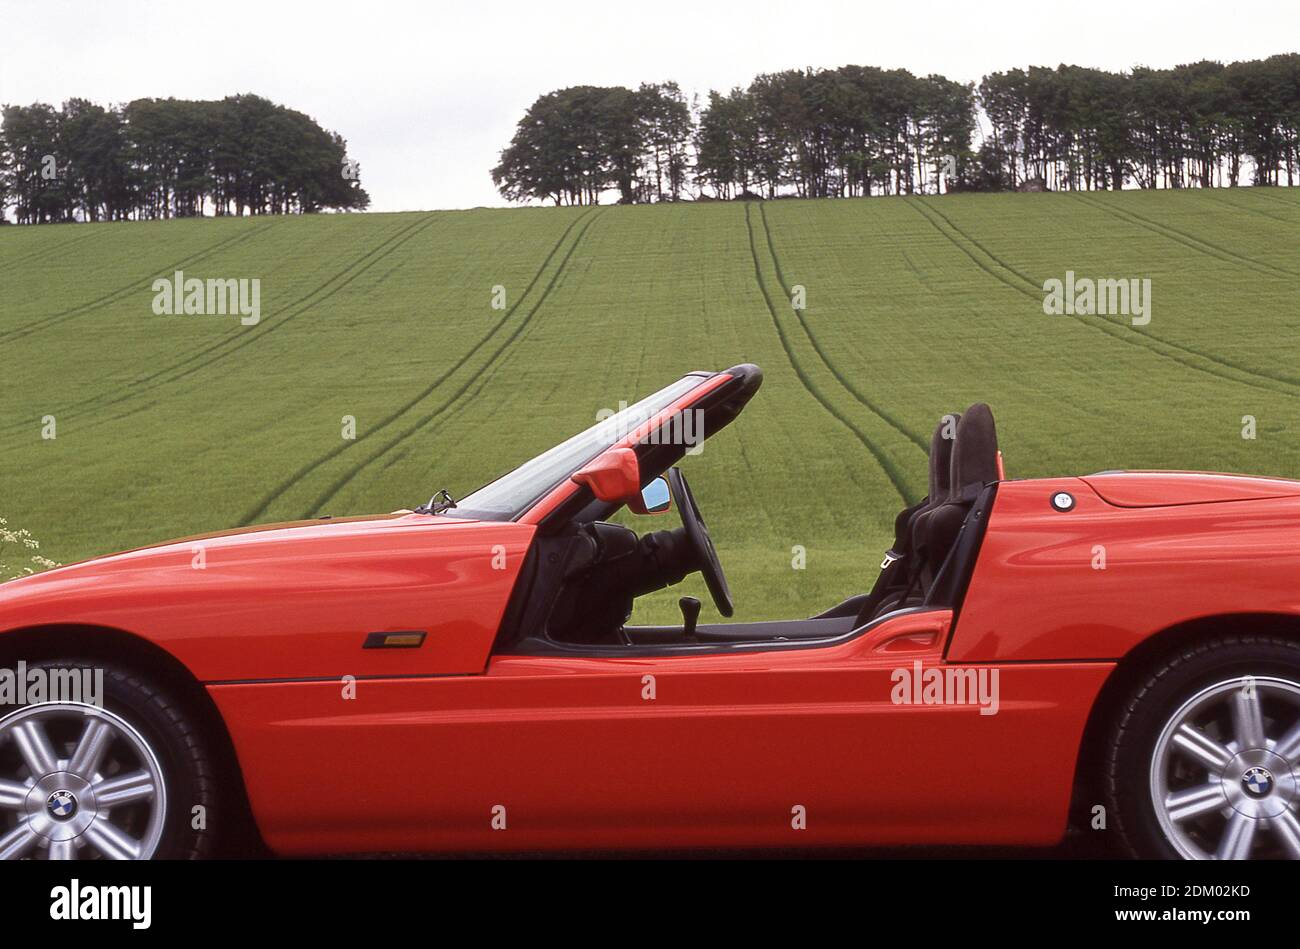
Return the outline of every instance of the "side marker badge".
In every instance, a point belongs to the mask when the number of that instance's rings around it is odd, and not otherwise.
[[[425,631],[396,631],[392,632],[374,632],[368,633],[362,647],[366,649],[385,648],[419,648],[423,643],[426,635]]]
[[[1067,492],[1056,492],[1051,497],[1050,502],[1052,507],[1056,510],[1062,512],[1066,512],[1072,510],[1076,503],[1074,496]]]

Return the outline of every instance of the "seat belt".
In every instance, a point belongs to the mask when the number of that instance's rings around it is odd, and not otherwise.
[[[881,571],[872,589],[859,612],[855,625],[860,626],[870,618],[884,597],[898,588],[906,586],[909,579],[911,533],[912,522],[917,513],[928,507],[928,497],[903,511],[896,518],[894,543],[886,552],[881,564]]]

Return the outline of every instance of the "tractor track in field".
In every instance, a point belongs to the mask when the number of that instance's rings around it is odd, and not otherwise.
[[[1233,209],[1268,218],[1291,227],[1300,226],[1300,221],[1287,218],[1258,206],[1252,207],[1237,202],[1218,192],[1222,189],[1212,189],[1203,189],[1208,197],[1212,197],[1217,202]]]
[[[995,263],[999,267],[1013,275],[1023,284],[1028,284],[1036,298],[1041,292],[1041,283],[1037,281],[1007,261],[997,256],[989,248],[954,223],[950,217],[938,208],[926,204],[918,199],[914,204],[915,207],[920,207],[938,216],[953,231]],[[1011,285],[1019,290],[1023,288],[1012,283]]]
[[[1244,266],[1269,276],[1300,278],[1300,272],[1289,270],[1243,256],[1229,249],[1167,224],[1155,221],[1127,209],[1122,210],[1084,194],[1076,192],[1072,194],[1077,200],[1128,222],[1183,245],[1197,252],[1237,266]]]
[[[125,384],[114,393],[99,394],[63,407],[53,413],[79,417],[78,409],[97,409],[108,408],[179,380],[209,367],[245,346],[257,341],[332,296],[436,220],[436,215],[431,213],[399,229],[313,289],[300,296],[286,307],[286,315],[259,325],[246,332],[226,336],[167,366]],[[17,430],[30,423],[24,421],[10,424],[2,430],[6,433]],[[329,285],[341,280],[335,287]]]
[[[1285,377],[1269,375],[1225,360],[1209,353],[1147,333],[1136,334],[1123,330],[1103,319],[1097,322],[1092,322],[1081,316],[1078,321],[1095,328],[1123,342],[1140,347],[1198,371],[1266,391],[1290,395],[1300,394],[1300,382]],[[1023,282],[1017,283],[1001,278],[1003,282],[1041,304],[1041,284],[995,255],[989,249],[968,233],[955,225],[948,216],[938,209],[918,201],[912,206],[926,209],[941,218],[950,228],[1000,267],[1013,274]],[[1220,372],[1196,363],[1189,362],[1173,353],[1165,352],[1161,346],[1197,357],[1228,370],[1261,380],[1257,382]],[[979,261],[972,252],[946,232],[931,218],[932,225],[973,260]],[[991,272],[990,268],[981,264],[983,270]],[[1267,385],[1268,381],[1279,385]]]
[[[352,442],[343,442],[301,468],[266,495],[240,521],[241,526],[250,524],[260,517],[294,485],[306,479],[323,466],[346,451],[379,434],[429,397],[457,372],[463,368],[483,346],[490,342],[528,298],[574,229],[582,225],[539,297],[516,328],[489,358],[487,363],[458,390],[413,425],[409,426],[364,461],[354,466],[328,486],[303,516],[308,516],[329,501],[366,467],[378,460],[445,411],[478,379],[485,375],[503,351],[510,346],[532,319],[555,285],[562,271],[601,209],[592,208],[569,223],[517,299],[481,338],[448,369],[418,393]]]
[[[1300,201],[1294,201],[1282,196],[1283,186],[1252,186],[1235,189],[1256,194],[1262,197],[1282,203],[1293,209],[1300,209]],[[1294,191],[1300,191],[1300,186],[1284,186]]]
[[[929,447],[928,441],[908,428],[902,423],[862,394],[832,362],[809,325],[804,310],[794,310],[796,315],[814,350],[827,369],[855,399],[872,413],[928,455]],[[777,278],[788,300],[791,296],[791,287],[786,281],[774,243],[764,204],[759,204],[760,219]]]
[[[1029,293],[1023,285],[1010,278],[1000,270],[991,267],[964,244],[959,241],[946,231],[924,210],[925,206],[918,202],[907,201],[938,232],[973,262],[980,269],[990,276],[1019,293]],[[984,251],[992,260],[997,261],[996,257]]]
[[[391,236],[314,290],[288,305],[282,315],[250,330],[227,338],[189,357],[189,361],[200,358],[229,343],[234,343],[210,359],[204,360],[165,380],[169,385],[204,369],[237,351],[262,339],[286,325],[298,316],[313,309],[334,296],[400,247],[438,222],[436,213],[429,213]],[[338,280],[334,286],[322,293],[327,285]],[[146,382],[161,374],[157,373],[152,377],[146,377]]]
[[[536,315],[545,303],[589,229],[603,213],[604,208],[595,208],[578,220],[583,223],[538,297],[516,327],[492,353],[482,367],[448,398],[405,428],[367,460],[360,463],[330,484],[325,493],[319,496],[307,512],[318,511],[369,465],[382,458],[434,421],[443,422],[442,416],[457,404],[471,387],[478,383],[471,395],[471,401],[486,385],[490,375],[495,374],[502,356],[508,352],[531,326]],[[530,289],[544,270],[543,266],[530,284]],[[504,319],[488,335],[488,339],[503,325]],[[547,259],[551,259],[560,245],[558,242]]]
[[[933,295],[938,295],[938,292],[931,283],[927,275],[924,274],[908,254],[905,248],[900,247],[899,251],[904,262],[907,267],[926,291]]]
[[[99,235],[102,231],[87,228],[86,232],[51,247],[39,249],[15,258],[0,262],[0,272],[17,265],[49,256],[74,244],[80,243],[89,238]],[[77,228],[81,225],[71,225]]]
[[[826,398],[799,363],[781,322],[780,313],[770,294],[763,276],[752,219],[751,209],[752,201],[745,201],[745,218],[756,282],[765,301],[771,319],[788,361],[805,390],[833,417],[848,429],[861,443],[875,460],[907,507],[916,502],[906,485],[906,480],[894,464],[866,434]]]
[[[1269,202],[1283,205],[1293,211],[1300,212],[1300,202],[1283,196],[1279,190],[1265,187],[1253,187],[1244,189],[1238,189],[1248,194],[1252,194]],[[1300,191],[1300,185],[1292,186],[1292,191]]]
[[[235,234],[178,261],[154,270],[151,274],[90,301],[0,333],[0,342],[7,342],[27,337],[73,318],[91,313],[141,291],[142,280],[150,283],[161,275],[196,263],[218,252],[249,240],[274,226],[274,222],[269,222],[259,227],[254,225],[241,233]]]
[[[1192,370],[1271,393],[1292,396],[1300,395],[1300,383],[1284,377],[1270,375],[1222,359],[1199,350],[1151,334],[1126,331],[1103,318],[1075,317],[1076,322],[1093,328],[1119,341],[1169,359]],[[1041,286],[1019,271],[1003,262],[979,242],[956,226],[941,212],[919,201],[908,201],[937,231],[986,272],[1014,290],[1042,305]],[[932,212],[944,220],[952,230],[1009,273],[1019,278],[1019,282],[999,273],[978,258],[973,251],[946,230],[928,212]],[[1189,360],[1189,356],[1204,360],[1227,371],[1221,371]],[[1250,378],[1231,374],[1239,373]]]

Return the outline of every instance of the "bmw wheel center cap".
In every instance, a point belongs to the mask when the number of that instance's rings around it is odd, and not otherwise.
[[[1274,786],[1274,779],[1272,773],[1263,767],[1252,767],[1245,772],[1242,778],[1242,783],[1246,793],[1255,798],[1261,798],[1269,794]]]
[[[46,802],[46,807],[51,817],[60,821],[66,821],[76,814],[78,805],[75,796],[67,790],[59,789],[50,794]]]

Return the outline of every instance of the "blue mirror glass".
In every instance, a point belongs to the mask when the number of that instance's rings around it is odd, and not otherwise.
[[[642,489],[642,502],[647,513],[656,514],[668,511],[671,506],[671,493],[666,479],[660,476]]]

